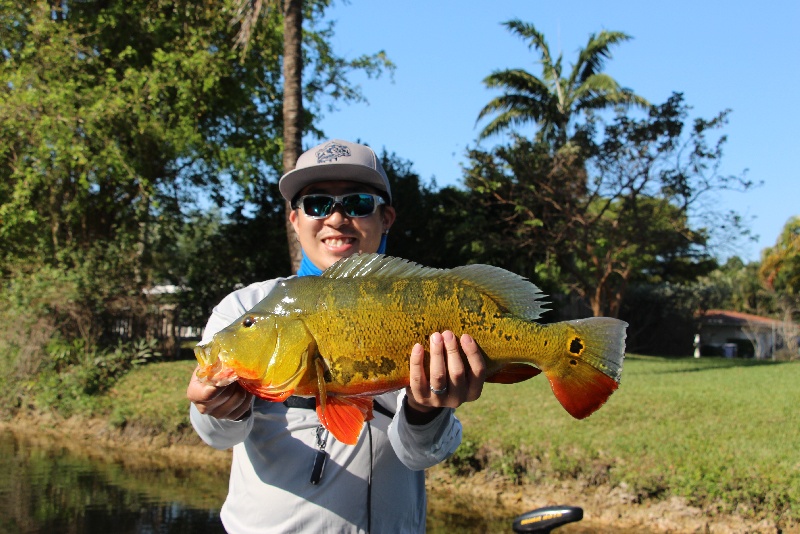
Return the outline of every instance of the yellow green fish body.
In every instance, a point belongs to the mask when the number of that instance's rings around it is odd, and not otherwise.
[[[364,420],[371,418],[371,397],[409,385],[409,358],[415,342],[427,346],[427,335],[445,330],[472,335],[485,354],[489,381],[508,383],[524,380],[544,371],[559,401],[574,417],[584,418],[600,407],[618,386],[624,354],[625,323],[611,318],[594,318],[544,325],[533,322],[543,313],[541,292],[527,280],[502,269],[485,265],[471,265],[448,270],[427,268],[400,259],[375,254],[354,256],[339,262],[318,277],[291,278],[279,283],[269,295],[230,326],[216,334],[211,342],[195,350],[201,368],[197,375],[218,384],[236,379],[247,389],[261,397],[279,402],[291,395],[316,397],[321,421],[342,442],[355,443]]]

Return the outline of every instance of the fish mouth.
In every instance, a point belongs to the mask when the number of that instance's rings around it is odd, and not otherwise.
[[[216,387],[223,387],[228,385],[235,381],[239,378],[235,370],[228,366],[223,361],[227,355],[227,352],[221,351],[218,344],[212,342],[208,344],[196,346],[194,350],[196,358],[200,365],[196,375],[201,382],[212,385]]]
[[[212,366],[215,362],[219,360],[219,348],[213,343],[209,343],[204,345],[199,345],[194,348],[194,354],[199,363],[203,367],[207,367]]]

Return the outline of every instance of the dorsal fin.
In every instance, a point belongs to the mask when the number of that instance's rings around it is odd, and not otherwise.
[[[340,260],[323,272],[321,276],[327,278],[348,278],[363,277],[398,278],[402,277],[417,278],[436,276],[446,272],[446,270],[426,267],[408,260],[379,254],[363,254],[359,253]]]
[[[548,309],[543,306],[549,303],[541,300],[545,296],[539,288],[527,279],[514,273],[498,267],[482,264],[474,264],[455,268],[446,272],[449,276],[467,282],[479,288],[495,301],[502,308],[513,314],[529,320],[536,320]]]
[[[528,280],[507,270],[489,265],[477,264],[447,269],[440,269],[423,266],[404,259],[376,254],[356,254],[338,261],[323,273],[321,277],[332,278],[378,277],[383,278],[438,278],[454,280],[477,288],[494,300],[501,309],[530,320],[538,319],[543,312],[548,310],[543,306],[548,303],[541,300],[544,296],[540,289]]]

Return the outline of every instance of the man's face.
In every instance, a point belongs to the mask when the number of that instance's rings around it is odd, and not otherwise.
[[[319,268],[325,270],[339,260],[359,252],[366,253],[377,253],[381,240],[382,234],[388,231],[395,219],[395,210],[390,206],[384,206],[371,215],[359,218],[346,216],[341,206],[337,204],[329,217],[322,219],[313,219],[306,216],[302,209],[294,209],[290,215],[290,219],[302,247],[310,261]],[[344,181],[327,181],[312,184],[301,190],[300,196],[316,194],[341,195],[351,193],[368,193],[373,194],[377,192],[374,188],[360,183]]]

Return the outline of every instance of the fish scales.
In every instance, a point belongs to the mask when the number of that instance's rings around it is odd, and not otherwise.
[[[625,322],[609,318],[591,318],[544,325],[534,322],[544,310],[541,292],[532,283],[503,269],[477,264],[450,270],[430,269],[403,260],[379,255],[356,255],[334,265],[321,276],[286,279],[244,316],[214,336],[213,342],[195,349],[200,366],[198,376],[211,382],[238,378],[245,388],[268,400],[281,401],[291,394],[316,397],[321,422],[344,443],[355,443],[364,420],[371,418],[371,396],[409,385],[409,357],[415,342],[427,347],[430,333],[451,330],[457,335],[467,333],[477,341],[485,356],[488,380],[500,383],[516,383],[544,372],[563,407],[576,418],[584,418],[600,407],[618,386],[624,356]]]
[[[408,362],[412,347],[418,342],[425,344],[429,333],[449,329],[458,334],[472,331],[480,344],[503,346],[512,353],[519,348],[510,346],[502,328],[495,330],[494,335],[500,343],[488,343],[490,332],[481,328],[487,317],[493,317],[495,326],[502,315],[496,303],[472,287],[460,286],[453,281],[429,279],[413,280],[363,280],[333,281],[341,283],[321,284],[319,299],[327,304],[325,313],[311,313],[306,316],[305,323],[318,344],[319,355],[326,360],[331,376],[328,392],[341,393],[352,387],[360,388],[362,393],[370,391],[373,384],[379,389],[391,384],[401,385],[408,382]],[[309,293],[315,293],[318,288],[309,286]]]

